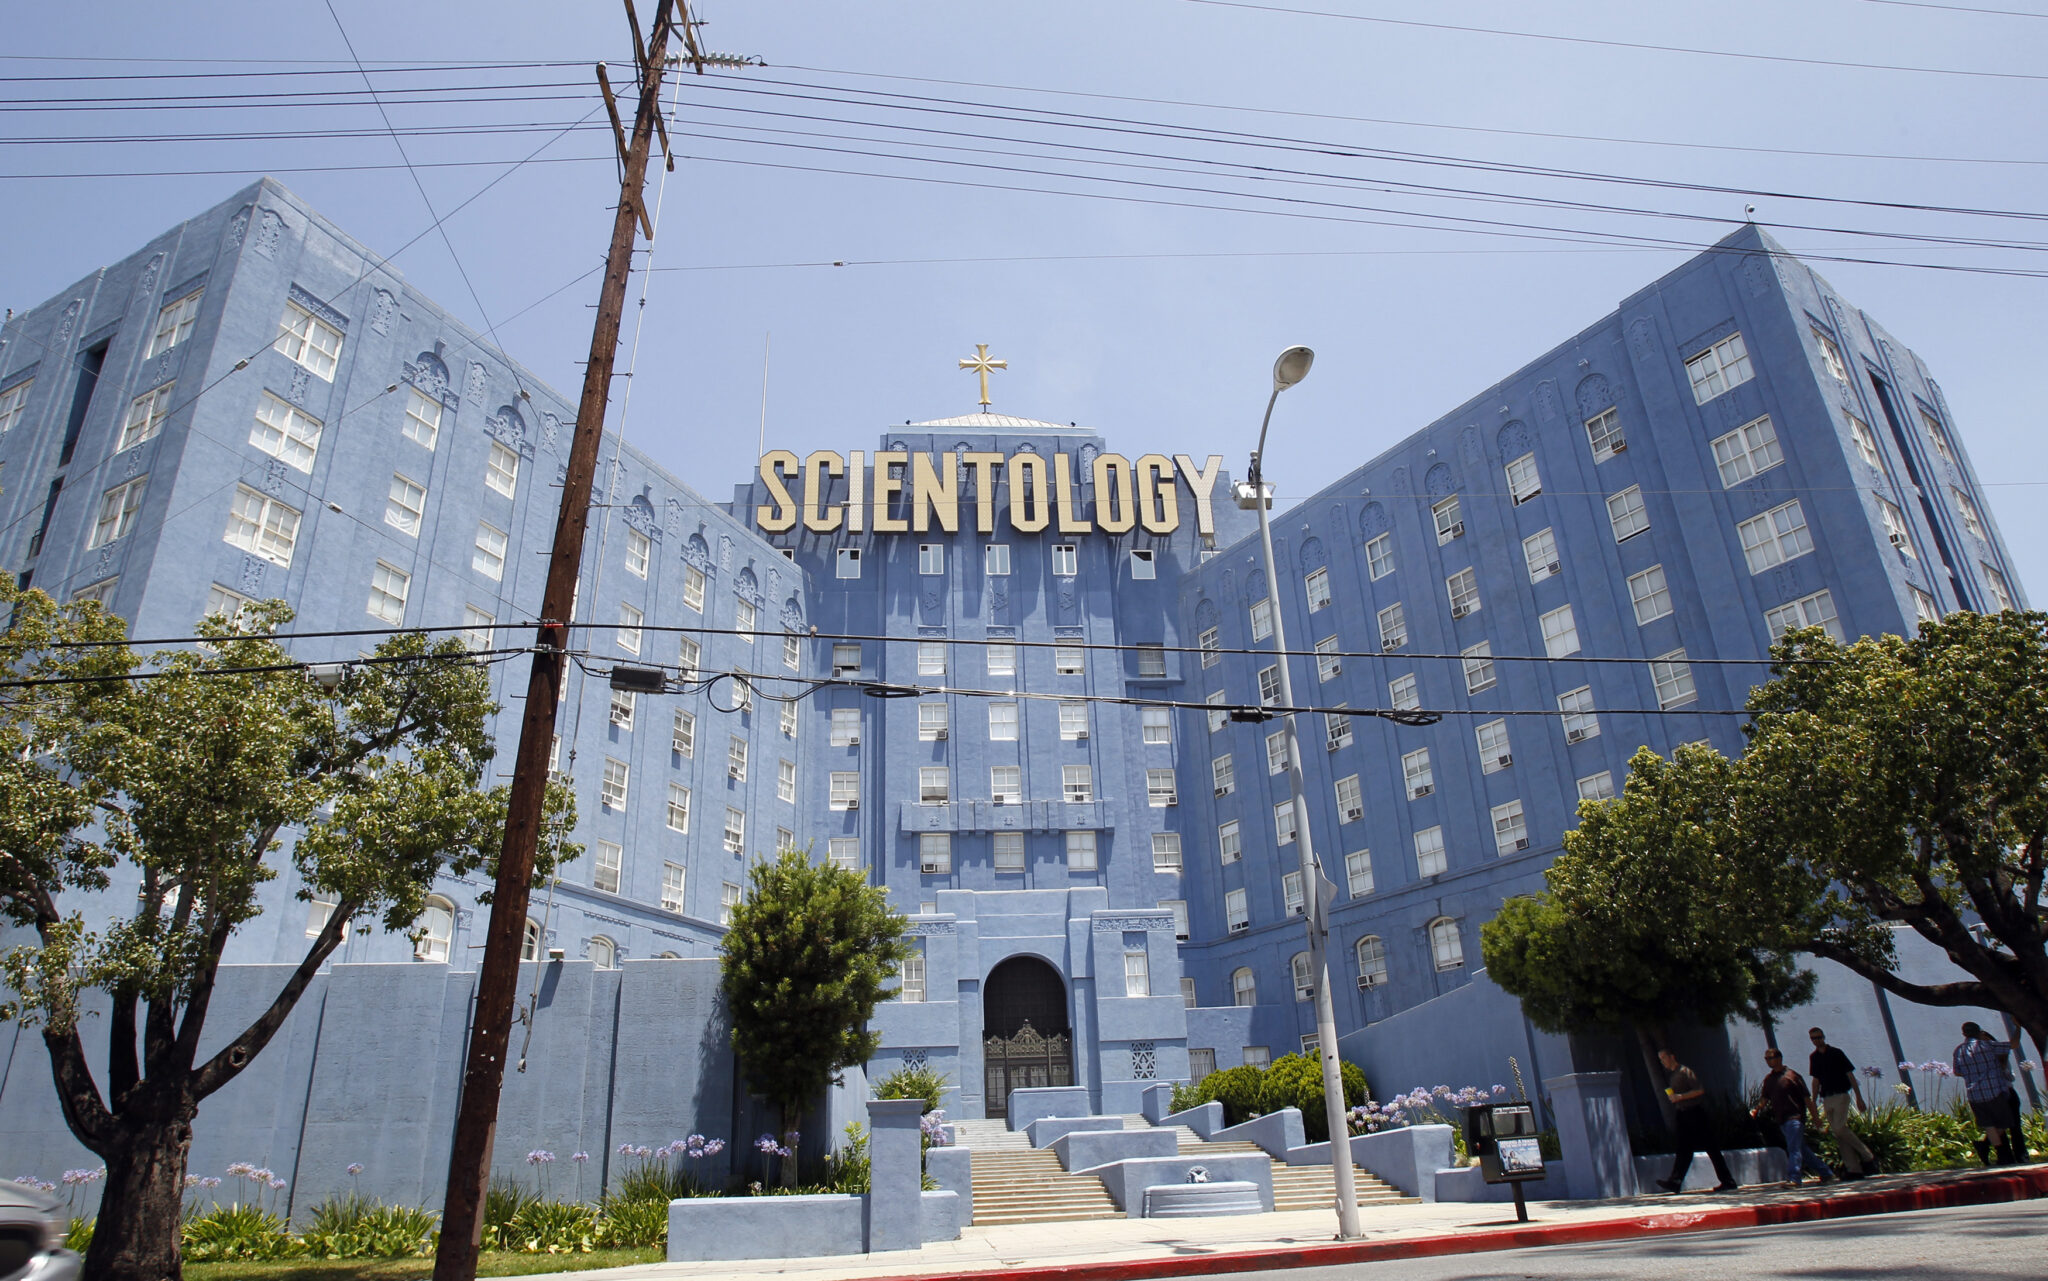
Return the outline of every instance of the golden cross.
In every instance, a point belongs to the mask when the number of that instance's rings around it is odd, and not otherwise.
[[[991,370],[1007,370],[1007,359],[993,359],[989,357],[987,344],[977,344],[977,354],[973,357],[959,359],[960,369],[972,369],[978,372],[980,384],[980,405],[985,412],[991,405],[988,377]]]

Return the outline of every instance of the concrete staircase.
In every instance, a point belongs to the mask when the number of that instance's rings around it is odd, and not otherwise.
[[[1073,1176],[1064,1171],[1052,1149],[1032,1149],[1025,1132],[1009,1130],[1001,1120],[967,1120],[955,1123],[960,1142],[970,1150],[975,1226],[1054,1222],[1125,1217],[1095,1176]]]
[[[1271,1158],[1276,1211],[1319,1210],[1332,1208],[1336,1200],[1334,1173],[1330,1166],[1291,1166]],[[1125,1129],[1166,1128],[1174,1130],[1182,1155],[1208,1153],[1217,1155],[1259,1153],[1263,1150],[1248,1142],[1204,1141],[1185,1125],[1154,1127],[1140,1114],[1124,1116]],[[1377,1204],[1404,1204],[1418,1201],[1354,1165],[1355,1196],[1361,1208]]]

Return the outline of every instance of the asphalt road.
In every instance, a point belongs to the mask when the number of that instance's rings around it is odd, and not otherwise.
[[[1866,1281],[1889,1278],[1916,1281],[1986,1281],[2010,1278],[2037,1281],[2048,1274],[2048,1199],[2026,1202],[1870,1216],[1791,1226],[1680,1234],[1585,1246],[1566,1246],[1318,1268],[1217,1275],[1285,1281],[1580,1281],[1611,1278],[1617,1281],[1757,1281],[1774,1277],[1798,1281]]]

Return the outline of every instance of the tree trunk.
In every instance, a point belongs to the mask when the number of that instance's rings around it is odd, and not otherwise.
[[[787,1104],[780,1107],[780,1143],[788,1151],[788,1155],[779,1158],[779,1181],[784,1188],[793,1188],[797,1186],[798,1163],[797,1148],[799,1136],[794,1125],[799,1114]]]
[[[180,1099],[152,1108],[144,1102],[107,1155],[107,1176],[92,1239],[85,1258],[81,1281],[181,1281],[181,1235],[184,1185],[192,1134],[191,1123],[196,1107]]]

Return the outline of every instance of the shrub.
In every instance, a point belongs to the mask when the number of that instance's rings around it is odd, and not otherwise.
[[[483,1223],[482,1247],[486,1249],[515,1248],[510,1245],[512,1224],[520,1213],[530,1204],[538,1200],[537,1195],[515,1181],[495,1177],[487,1187],[482,1217]]]
[[[696,1179],[679,1167],[660,1162],[644,1162],[627,1169],[620,1177],[616,1188],[607,1203],[658,1203],[664,1206],[672,1200],[701,1194]]]
[[[1261,1114],[1261,1094],[1264,1072],[1260,1069],[1249,1065],[1212,1072],[1196,1085],[1192,1107],[1214,1100],[1223,1104],[1226,1125],[1235,1125]]]
[[[596,1228],[596,1243],[601,1246],[622,1247],[664,1247],[667,1239],[668,1223],[668,1205],[666,1200],[659,1201],[648,1199],[629,1201],[614,1199],[606,1202],[598,1218]]]
[[[933,1069],[904,1067],[892,1072],[875,1085],[875,1097],[879,1099],[921,1099],[924,1103],[924,1111],[929,1112],[938,1109],[949,1083],[944,1074]]]
[[[1292,1105],[1302,1113],[1305,1137],[1310,1143],[1323,1141],[1329,1138],[1321,1057],[1289,1054],[1273,1062],[1260,1082],[1257,1108],[1260,1113],[1270,1113]],[[1340,1060],[1339,1065],[1346,1109],[1363,1103],[1367,1096],[1367,1081],[1358,1065]]]
[[[96,1220],[79,1217],[71,1217],[64,1244],[65,1248],[82,1255],[89,1249]]]
[[[1200,1105],[1209,1099],[1200,1093],[1200,1082],[1192,1082],[1185,1084],[1174,1084],[1168,1107],[1169,1113],[1177,1113]]]
[[[187,1218],[183,1226],[183,1257],[190,1262],[211,1262],[245,1260],[265,1261],[288,1257],[302,1252],[303,1246],[287,1232],[284,1219],[257,1206],[235,1204]]]
[[[864,1194],[871,1190],[871,1161],[868,1138],[864,1125],[853,1121],[844,1128],[846,1143],[826,1157],[826,1189],[837,1193]],[[918,1097],[914,1096],[888,1096],[889,1097]]]
[[[535,1199],[521,1208],[508,1225],[500,1247],[530,1253],[585,1253],[595,1248],[599,1213],[592,1206]]]
[[[310,1224],[300,1238],[310,1256],[321,1259],[424,1257],[434,1252],[437,1216],[421,1208],[390,1205],[352,1194],[329,1199],[314,1207]]]

